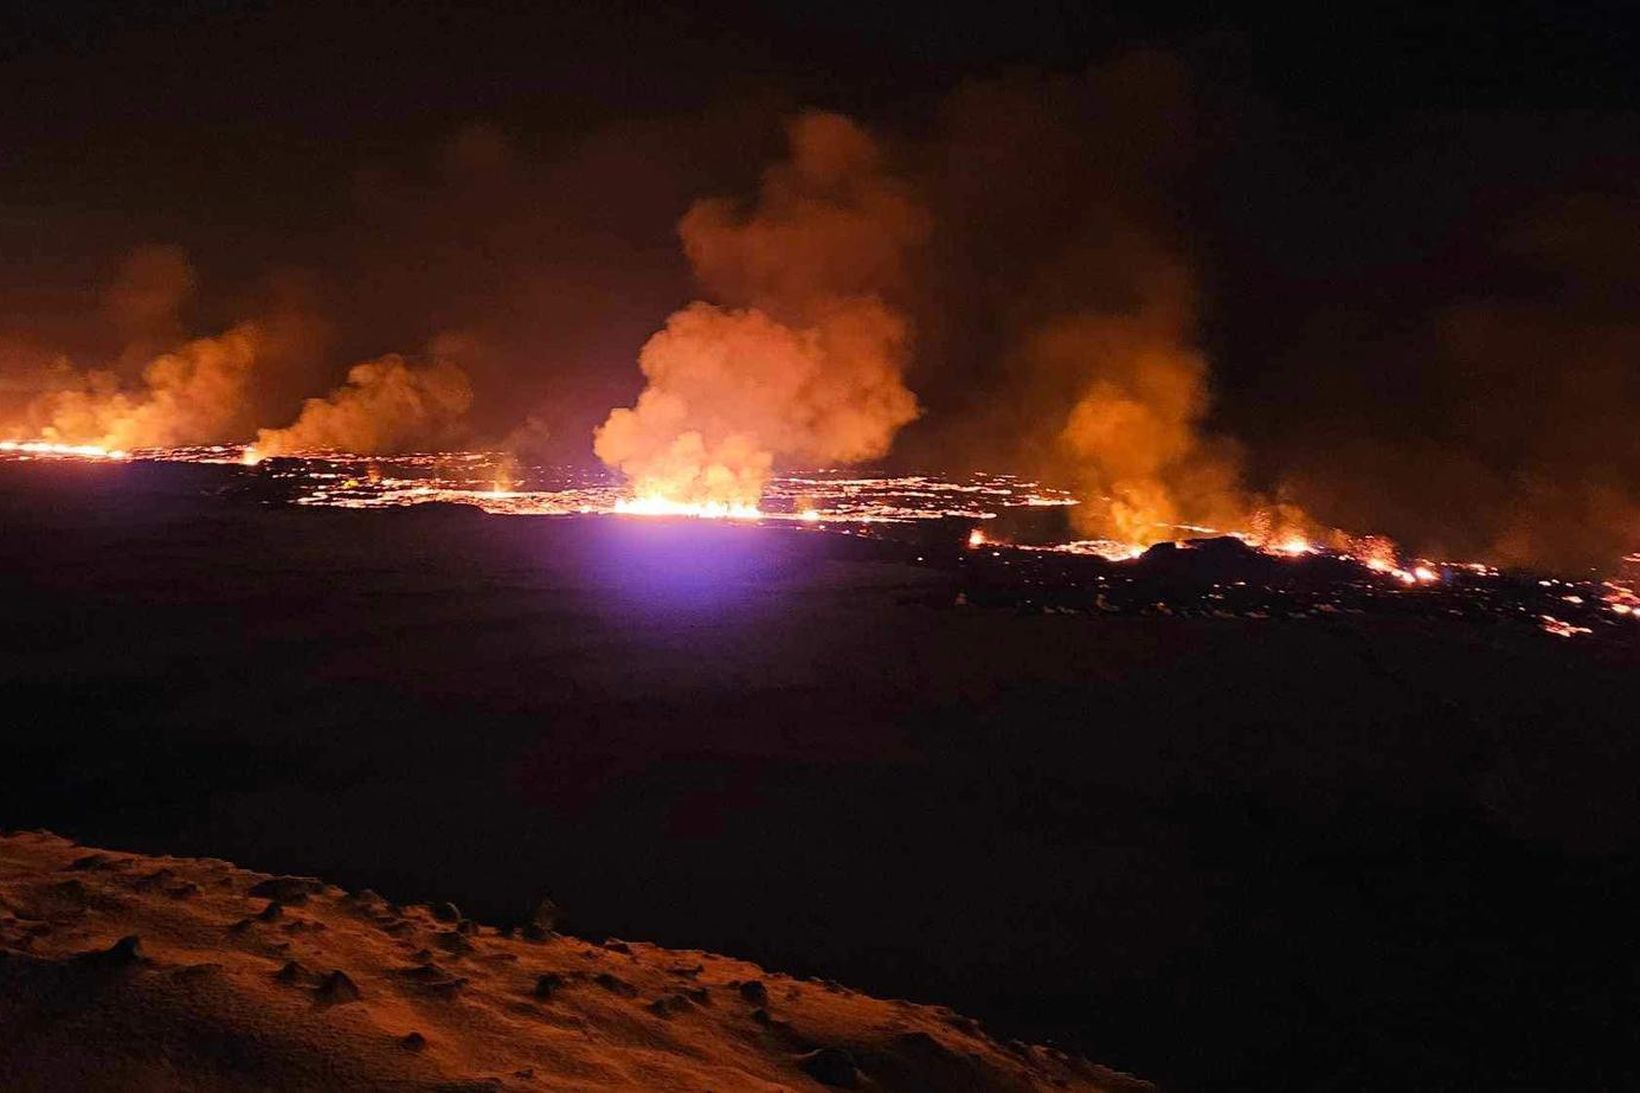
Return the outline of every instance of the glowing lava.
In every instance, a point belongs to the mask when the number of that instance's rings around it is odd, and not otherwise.
[[[689,517],[713,519],[756,520],[764,516],[757,506],[713,501],[699,502],[682,502],[659,496],[640,497],[616,499],[614,510],[617,514],[656,517]]]
[[[1546,632],[1556,636],[1569,638],[1574,636],[1592,633],[1592,628],[1575,625],[1551,615],[1544,614],[1540,616],[1541,628]]]
[[[0,452],[17,454],[25,457],[34,456],[104,460],[124,460],[130,457],[128,451],[87,444],[68,444],[45,441],[25,441],[7,440],[0,442]]]
[[[292,504],[379,510],[430,503],[466,504],[496,515],[619,515],[801,524],[859,534],[873,527],[957,519],[971,522],[965,538],[969,548],[1003,560],[1051,554],[1092,556],[1119,563],[1142,558],[1149,545],[1110,539],[1010,542],[1008,521],[989,522],[1008,513],[1079,504],[1069,493],[1015,476],[977,473],[957,480],[928,475],[873,477],[824,469],[770,478],[758,503],[684,502],[659,491],[633,496],[631,485],[608,473],[569,466],[520,466],[514,457],[499,452],[457,451],[369,457],[334,451],[269,457],[253,445],[120,449],[42,439],[0,441],[0,460],[164,461],[237,465]],[[1318,538],[1285,527],[1272,534],[1254,520],[1255,530],[1229,532],[1195,523],[1160,525],[1150,538],[1189,547],[1192,541],[1228,535],[1265,554],[1296,566],[1329,560],[1350,561],[1396,588],[1447,590],[1466,597],[1474,595],[1475,581],[1510,580],[1485,563],[1406,559],[1388,538],[1331,533]],[[1640,596],[1635,592],[1640,556],[1629,556],[1620,573],[1603,582],[1537,581],[1555,602],[1519,616],[1560,637],[1588,634],[1596,619],[1613,627],[1640,621]]]
[[[1614,614],[1640,621],[1640,595],[1624,584],[1609,581],[1604,583],[1604,592],[1601,598],[1609,610]]]

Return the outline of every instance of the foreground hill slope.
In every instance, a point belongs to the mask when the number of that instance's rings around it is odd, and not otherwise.
[[[452,905],[399,907],[370,892],[348,893],[310,878],[270,877],[210,859],[154,858],[82,848],[53,834],[0,834],[0,1061],[0,1087],[7,1089],[477,1088],[730,1090],[775,1089],[1109,1090],[1145,1088],[1145,1084],[1050,1049],[997,1043],[972,1022],[945,1009],[870,998],[833,984],[797,980],[722,956],[611,941],[599,945],[531,927],[499,930],[466,921]]]

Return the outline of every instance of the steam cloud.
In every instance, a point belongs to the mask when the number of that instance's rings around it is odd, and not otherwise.
[[[678,228],[696,276],[721,303],[695,302],[673,315],[639,352],[646,387],[632,408],[616,408],[595,434],[595,454],[630,477],[636,496],[694,504],[755,505],[777,458],[815,464],[859,462],[886,454],[896,432],[919,414],[916,399],[901,379],[910,349],[910,323],[883,297],[904,283],[907,255],[928,232],[927,216],[901,183],[884,172],[876,142],[847,117],[812,112],[790,125],[791,159],[766,172],[758,205],[748,215],[723,198],[698,202]]]

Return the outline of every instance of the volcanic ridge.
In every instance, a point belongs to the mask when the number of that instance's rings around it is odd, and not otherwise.
[[[556,933],[550,905],[512,928],[479,926],[450,904],[402,907],[368,890],[351,893],[313,878],[248,872],[216,859],[157,858],[85,848],[47,832],[0,834],[0,1029],[0,1086],[9,1090],[370,1088],[374,1089],[961,1090],[1137,1090],[1149,1085],[1052,1048],[997,1042],[972,1021],[941,1007],[873,999],[831,982],[793,979],[725,956],[612,940],[595,943]]]

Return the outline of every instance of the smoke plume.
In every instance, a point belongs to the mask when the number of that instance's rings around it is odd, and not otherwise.
[[[322,351],[326,328],[297,297],[275,284],[272,294],[244,304],[249,317],[212,336],[187,338],[182,311],[197,287],[197,278],[183,251],[176,246],[146,245],[127,255],[109,286],[99,295],[100,314],[81,317],[80,325],[106,330],[117,342],[99,347],[100,367],[81,368],[60,351],[46,362],[17,370],[15,389],[18,394],[3,417],[4,435],[121,449],[238,442],[253,431],[259,407],[283,377],[298,376],[310,370]]]
[[[885,454],[899,428],[917,416],[917,402],[901,378],[910,350],[910,323],[885,297],[903,285],[908,255],[928,231],[927,217],[901,182],[884,172],[880,149],[867,133],[846,117],[811,112],[796,119],[789,128],[791,159],[765,173],[758,205],[747,213],[725,198],[697,202],[678,227],[695,275],[718,302],[697,301],[673,315],[640,351],[639,364],[647,383],[633,408],[616,408],[595,434],[595,454],[630,477],[637,497],[695,504],[755,505],[776,459],[812,464],[859,462]]]
[[[1385,319],[1359,313],[1314,326],[1274,379],[1318,371],[1360,376],[1388,395],[1332,387],[1276,406],[1297,419],[1281,431],[1283,462],[1295,491],[1330,521],[1383,530],[1425,555],[1563,570],[1611,570],[1616,560],[1640,547],[1640,404],[1640,327],[1635,321],[1640,284],[1640,199],[1585,193],[1543,200],[1505,215],[1489,237],[1466,238],[1459,254],[1477,268],[1456,287],[1418,293],[1425,313],[1408,321],[1409,303]]]
[[[81,371],[60,362],[48,377],[49,390],[37,397],[27,409],[16,431],[54,441],[122,449],[212,443],[244,435],[247,430],[245,394],[251,371],[267,345],[266,333],[255,323],[244,323],[216,337],[196,339],[152,360],[142,372],[140,385],[129,389],[112,369]]]
[[[1141,544],[1178,536],[1179,525],[1241,529],[1252,515],[1240,485],[1239,468],[1230,445],[1203,436],[1202,421],[1209,401],[1207,361],[1169,320],[1141,312],[1134,315],[1078,315],[1061,320],[1033,334],[1023,356],[1035,367],[1081,374],[1081,392],[1054,440],[1055,454],[1084,501],[1071,515],[1079,531],[1091,536]]]
[[[746,163],[796,93],[734,94],[705,110],[539,128],[512,117],[506,131],[477,119],[436,149],[395,140],[316,172],[312,207],[265,202],[249,187],[232,217],[136,216],[113,190],[104,201],[9,205],[0,232],[0,436],[126,447],[247,441],[262,431],[265,450],[415,448],[483,436],[535,463],[585,458],[586,440],[646,498],[754,504],[774,467],[893,458],[900,470],[1014,472],[1075,490],[1078,534],[1140,542],[1184,534],[1176,524],[1316,539],[1330,525],[1393,537],[1415,554],[1564,568],[1603,565],[1640,547],[1639,373],[1640,209],[1631,183],[1640,148],[1624,116],[1425,114],[1376,122],[1361,133],[1254,97],[1214,61],[1137,50],[1078,73],[1013,71],[880,103],[894,158],[857,122],[813,113],[790,122],[786,157],[748,185]],[[466,341],[427,364],[380,356],[451,330]],[[182,221],[207,280],[177,246],[131,245]],[[1269,497],[1299,501],[1322,525]]]
[[[1261,504],[1243,488],[1240,451],[1214,429],[1210,362],[1200,336],[1198,257],[1182,210],[1203,144],[1191,80],[1177,57],[1137,51],[1072,78],[1024,74],[965,84],[946,101],[926,176],[940,223],[923,322],[940,368],[916,374],[915,387],[930,403],[930,428],[910,441],[943,461],[1026,472],[1073,489],[1083,501],[1071,514],[1080,534],[1138,544],[1179,536],[1178,524],[1243,530],[1269,521],[1256,517]]]
[[[349,372],[345,384],[323,398],[307,399],[296,421],[284,428],[259,430],[253,449],[261,457],[336,450],[359,453],[388,453],[448,441],[473,401],[472,389],[466,374],[450,361],[439,359],[424,367],[411,366],[401,356],[393,355],[355,365]]]
[[[120,360],[140,364],[167,347],[177,345],[185,339],[181,311],[197,289],[197,277],[182,248],[174,245],[153,244],[135,248],[125,259],[114,282],[108,288],[103,302],[107,317],[120,335],[125,348]]]

